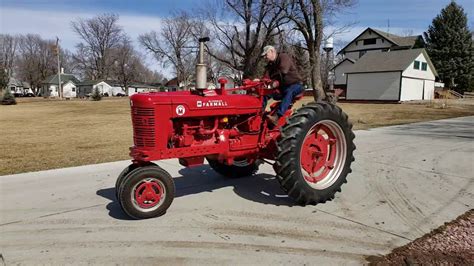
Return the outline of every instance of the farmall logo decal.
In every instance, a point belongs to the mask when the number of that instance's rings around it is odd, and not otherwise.
[[[181,116],[185,114],[185,107],[182,105],[180,105],[176,107],[176,114],[179,116]]]
[[[228,106],[227,102],[222,100],[208,100],[206,101],[197,101],[196,104],[198,108],[207,107],[223,107]]]

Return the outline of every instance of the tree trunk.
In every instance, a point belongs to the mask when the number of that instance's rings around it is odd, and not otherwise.
[[[321,101],[325,99],[325,93],[322,87],[321,77],[320,72],[320,56],[319,51],[315,51],[311,49],[310,49],[309,53],[310,59],[311,71],[310,76],[311,74],[311,82],[313,90],[313,96],[315,101]]]

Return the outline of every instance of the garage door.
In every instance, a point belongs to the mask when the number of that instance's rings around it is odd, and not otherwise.
[[[430,100],[434,99],[434,83],[436,83],[432,80],[425,80],[424,89],[424,100]]]
[[[403,77],[402,80],[402,88],[400,101],[418,100],[423,100],[424,80],[420,79],[415,79]]]
[[[382,73],[348,73],[347,92],[347,99],[350,100],[399,100],[400,78],[400,72],[386,72]]]

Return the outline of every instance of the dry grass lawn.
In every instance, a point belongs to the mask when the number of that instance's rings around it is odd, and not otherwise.
[[[0,175],[10,174],[74,166],[129,159],[128,149],[132,144],[132,129],[128,99],[124,98],[107,99],[99,102],[81,100],[63,101],[36,98],[32,99],[18,99],[18,104],[14,106],[0,106]],[[425,104],[369,104],[339,103],[349,116],[354,125],[354,129],[364,129],[373,127],[463,116],[474,115],[474,105],[452,105],[448,108],[444,109]],[[299,104],[312,100],[308,98],[302,100]]]

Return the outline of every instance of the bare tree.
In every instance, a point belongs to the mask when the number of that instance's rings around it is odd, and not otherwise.
[[[190,48],[195,44],[192,33],[193,23],[191,19],[187,13],[181,12],[170,18],[164,20],[163,27],[160,33],[153,31],[139,36],[139,42],[146,50],[152,53],[157,61],[163,63],[164,66],[171,64],[176,74],[178,83],[184,82],[185,86],[189,83],[194,69],[194,63],[195,61],[193,49]]]
[[[140,72],[139,81],[150,84],[159,84],[163,85],[165,79],[164,75],[160,72],[155,70],[151,70],[151,69],[144,65],[143,64],[143,68]]]
[[[281,32],[280,27],[289,21],[284,17],[282,11],[285,6],[273,5],[273,0],[226,0],[209,2],[207,6],[200,11],[201,14],[202,24],[207,26],[215,39],[217,44],[210,47],[209,52],[213,57],[233,68],[242,71],[244,77],[254,77],[262,73],[257,73],[258,67],[262,59],[259,55],[262,51],[264,46],[268,44],[271,40]],[[220,9],[220,13],[215,11]]]
[[[141,63],[138,53],[135,50],[129,38],[124,38],[120,43],[118,47],[113,50],[113,56],[114,60],[113,73],[118,80],[124,88],[127,96],[128,94],[128,89],[131,82],[136,80],[140,77],[140,72],[143,71],[144,67]]]
[[[29,82],[32,89],[37,89],[41,87],[43,81],[49,76],[57,73],[56,58],[55,54],[53,50],[55,44],[54,40],[48,40],[42,39],[38,34],[28,34],[20,38],[19,47],[19,53],[17,62],[18,76],[21,80]]]
[[[91,79],[106,79],[109,77],[114,61],[111,55],[111,50],[117,47],[124,38],[124,34],[122,29],[118,24],[119,16],[114,14],[105,14],[89,19],[78,19],[75,21],[71,22],[72,29],[81,37],[82,42],[77,45],[77,51],[74,57],[78,66],[85,74],[85,76]]]
[[[0,34],[0,91],[6,88],[13,73],[14,61],[17,51],[19,37],[6,34]]]
[[[411,29],[405,29],[401,31],[401,36],[406,37],[414,36],[414,31]]]
[[[342,10],[355,4],[355,0],[292,0],[290,4],[284,10],[286,15],[293,23],[296,29],[302,36],[305,43],[305,48],[308,52],[311,69],[311,82],[313,89],[313,95],[316,101],[326,98],[321,81],[321,53],[320,49],[322,42],[324,33],[323,33],[325,18],[328,25],[331,22],[330,18]],[[278,6],[282,6],[289,1],[281,0],[278,4]]]

